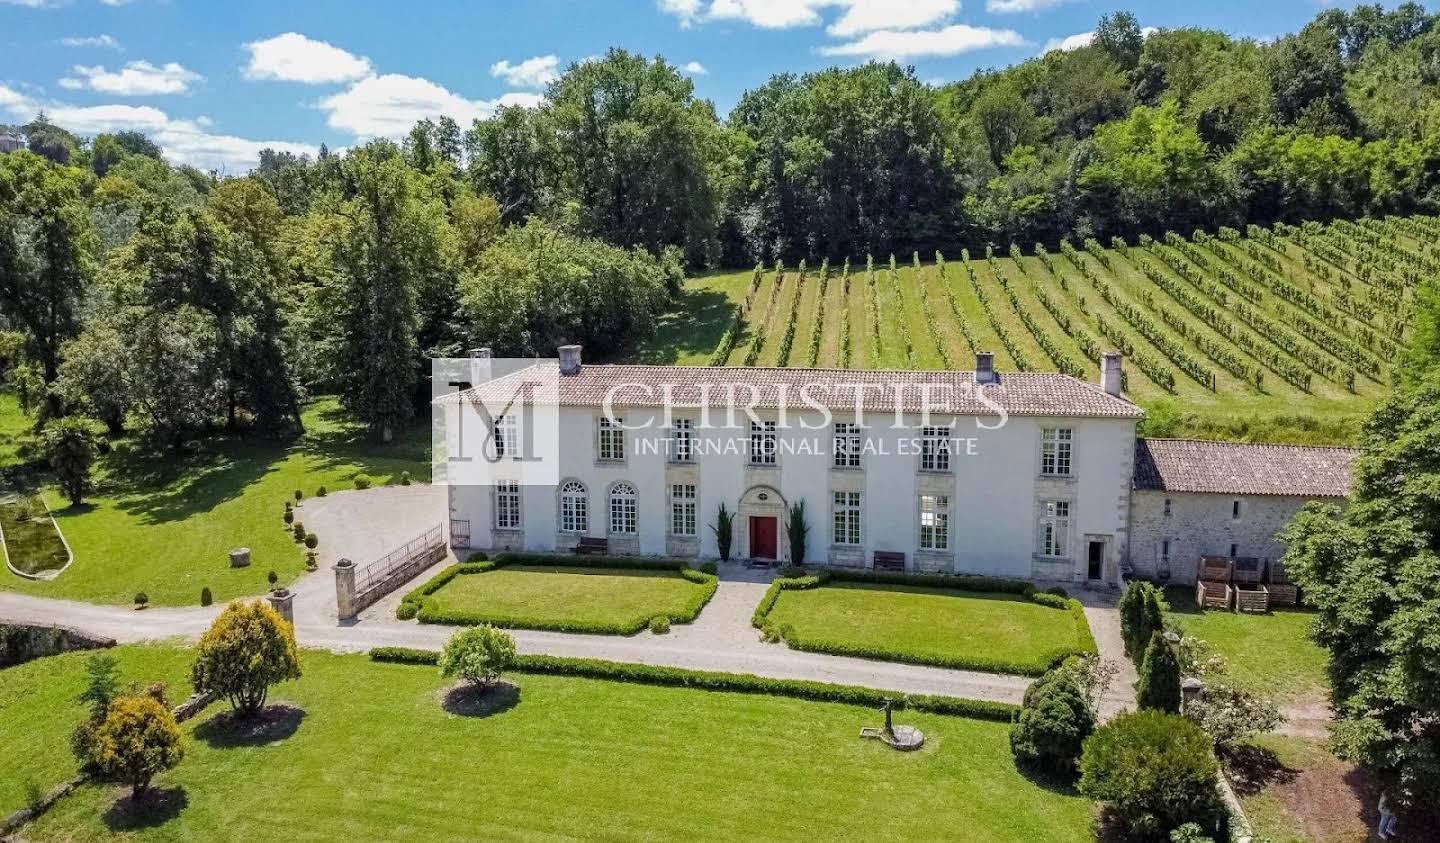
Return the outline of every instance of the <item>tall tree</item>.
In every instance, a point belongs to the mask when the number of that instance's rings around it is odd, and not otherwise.
[[[415,176],[402,159],[379,148],[366,148],[349,155],[344,168],[353,193],[339,211],[346,223],[333,259],[339,271],[338,349],[342,404],[357,418],[365,421],[386,443],[415,413],[413,392],[418,381],[418,348],[416,336],[419,324],[416,299],[426,223]]]
[[[53,383],[58,374],[60,343],[78,334],[80,302],[93,272],[92,251],[94,244],[89,215],[81,198],[82,174],[78,170],[62,167],[23,151],[0,157],[0,313],[25,328],[31,358],[39,363],[45,384]]]
[[[705,265],[715,255],[721,196],[716,188],[716,170],[721,166],[725,150],[722,133],[710,101],[695,98],[693,83],[661,58],[652,61],[620,49],[611,49],[605,57],[573,65],[548,88],[546,112],[560,143],[566,193],[577,203],[583,231],[623,246],[640,246],[658,254],[666,245],[683,247],[690,263]]]
[[[1420,384],[1400,392],[1379,408],[1367,424],[1364,454],[1356,461],[1350,507],[1343,512],[1333,506],[1312,504],[1281,534],[1288,547],[1285,564],[1318,612],[1314,636],[1330,652],[1331,703],[1336,716],[1331,741],[1339,756],[1374,770],[1393,802],[1417,807],[1440,805],[1440,636],[1436,633],[1440,609],[1440,420],[1440,372],[1431,372]]]

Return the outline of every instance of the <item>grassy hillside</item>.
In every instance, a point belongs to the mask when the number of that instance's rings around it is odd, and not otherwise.
[[[975,351],[993,351],[1000,370],[1061,371],[1094,381],[1101,351],[1119,348],[1127,355],[1127,392],[1151,410],[1150,433],[1327,442],[1351,440],[1361,417],[1388,391],[1409,338],[1418,279],[1440,271],[1440,218],[1416,217],[1218,232],[1110,243],[1061,244],[1059,251],[1014,246],[985,255],[856,258],[711,275],[689,281],[681,304],[633,359],[659,363],[878,369],[972,369]]]

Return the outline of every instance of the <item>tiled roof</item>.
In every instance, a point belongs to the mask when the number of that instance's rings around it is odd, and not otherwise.
[[[1135,489],[1145,490],[1253,495],[1276,495],[1318,497],[1347,497],[1351,482],[1351,465],[1360,452],[1356,449],[1169,439],[1142,439],[1136,441]]]
[[[1139,418],[1144,412],[1128,400],[1111,396],[1098,387],[1059,373],[1001,372],[999,383],[976,387],[974,371],[944,372],[743,367],[690,367],[634,365],[584,365],[577,375],[559,376],[555,363],[547,362],[492,380],[475,388],[440,399],[504,403],[515,393],[518,382],[529,381],[539,384],[541,393],[553,388],[561,406],[600,406],[612,389],[614,406],[661,407],[667,386],[672,407],[724,406],[728,388],[734,388],[741,402],[746,402],[753,387],[756,408],[773,409],[784,403],[794,411],[810,409],[800,392],[806,388],[812,401],[837,411],[855,410],[858,393],[864,412],[895,412],[897,400],[902,411],[918,412],[925,405],[927,387],[931,411],[943,414],[997,416],[1000,408],[1011,415]]]

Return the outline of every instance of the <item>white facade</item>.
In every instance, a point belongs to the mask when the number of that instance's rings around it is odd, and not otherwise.
[[[903,414],[896,429],[894,414],[867,415],[859,467],[835,466],[834,424],[853,421],[853,414],[836,413],[828,426],[821,415],[790,413],[777,427],[775,464],[766,466],[750,458],[750,422],[742,415],[735,427],[704,427],[700,411],[674,410],[674,418],[692,421],[694,458],[686,462],[669,458],[666,428],[625,432],[623,460],[602,459],[601,422],[601,407],[564,407],[559,410],[561,476],[557,485],[521,486],[498,497],[494,484],[451,485],[451,519],[468,527],[472,547],[546,552],[571,550],[583,536],[608,539],[608,552],[714,558],[720,554],[713,528],[721,503],[735,516],[732,558],[770,557],[765,536],[774,530],[773,556],[782,562],[793,558],[786,533],[786,507],[804,502],[809,532],[804,555],[807,564],[870,567],[876,551],[904,554],[906,569],[1074,581],[1100,579],[1115,583],[1126,547],[1136,423],[1134,418],[1011,416],[1000,429],[981,429],[976,422],[995,423],[982,417],[931,417],[930,426],[951,424],[949,466],[943,471],[922,467],[920,416]],[[1068,447],[1069,471],[1042,472],[1042,440],[1047,430]],[[859,541],[836,521],[837,492],[843,505],[859,502]],[[614,409],[624,422],[656,412],[645,408]],[[583,531],[575,528],[579,498],[586,504]],[[780,421],[774,412],[755,411],[760,421]],[[491,469],[497,478],[506,474],[503,459]],[[687,518],[693,489],[694,524]],[[629,529],[632,488],[634,531]],[[562,514],[566,494],[572,503]]]

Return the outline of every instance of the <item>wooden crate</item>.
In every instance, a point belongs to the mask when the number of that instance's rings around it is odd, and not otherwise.
[[[1234,598],[1235,610],[1240,612],[1264,614],[1268,612],[1270,595],[1267,586],[1257,583],[1238,586],[1234,589]]]
[[[1203,609],[1218,609],[1227,610],[1231,608],[1232,589],[1229,583],[1201,580],[1196,585],[1196,604]]]
[[[1271,603],[1275,605],[1294,606],[1298,605],[1298,587],[1289,583],[1272,583],[1267,586],[1270,594]]]
[[[1233,559],[1231,582],[1237,584],[1259,584],[1262,580],[1262,575],[1264,571],[1264,566],[1260,558],[1248,557],[1241,557]]]
[[[1229,557],[1219,556],[1202,556],[1198,562],[1197,576],[1198,580],[1219,583],[1230,583],[1233,567],[1233,561]]]
[[[1294,606],[1298,605],[1298,588],[1290,581],[1282,560],[1273,560],[1268,563],[1265,581],[1268,587],[1272,604],[1279,605]]]

